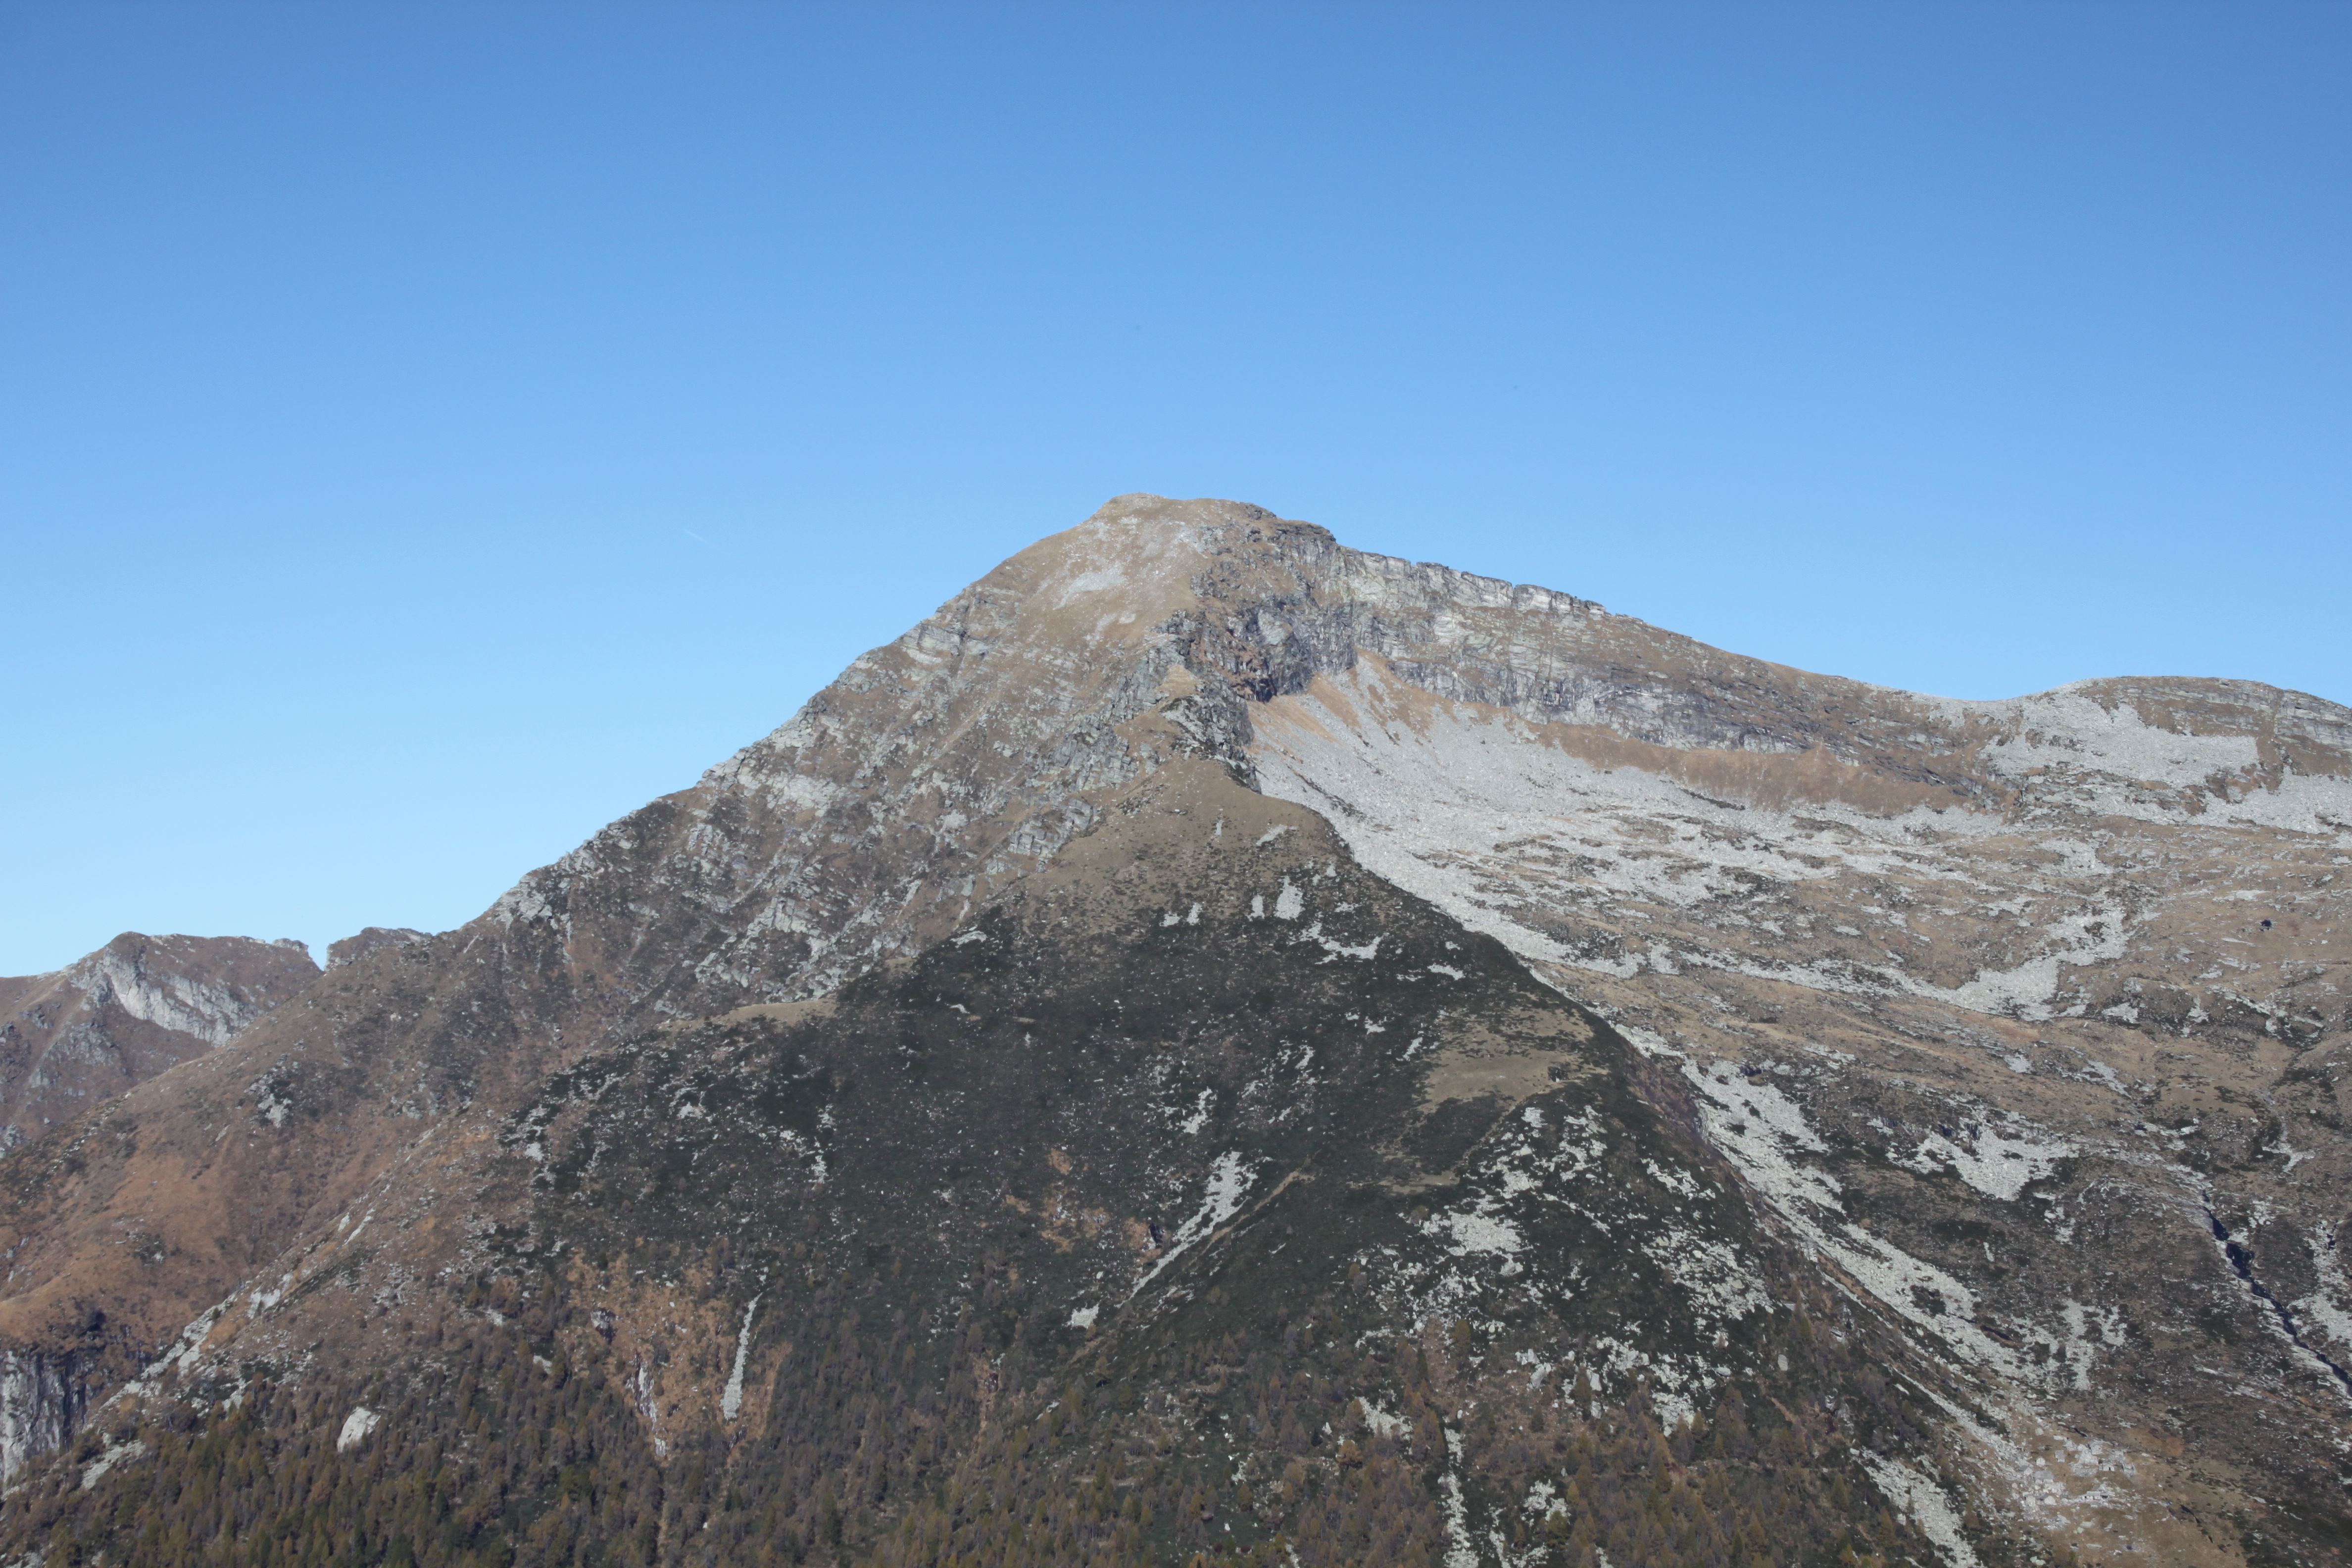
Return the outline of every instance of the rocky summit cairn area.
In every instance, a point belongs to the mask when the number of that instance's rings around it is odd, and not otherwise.
[[[60,974],[0,983],[9,1141],[0,1187],[0,1562],[31,1564],[1204,1564],[1258,1568],[2336,1563],[2351,1546],[2352,1296],[2338,1244],[2352,1212],[2352,1148],[2343,1122],[2352,710],[2244,681],[2117,678],[1995,703],[1927,698],[1731,656],[1564,594],[1365,553],[1253,506],[1130,495],[1010,559],[690,787],[629,814],[451,932],[368,929],[316,970],[298,947],[127,936]]]

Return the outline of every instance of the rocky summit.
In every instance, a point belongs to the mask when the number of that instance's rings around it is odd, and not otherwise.
[[[2338,1247],[2352,1175],[2337,1089],[2347,1027],[2338,878],[2352,862],[2352,710],[2242,681],[2114,679],[1985,704],[1921,697],[1727,655],[1563,594],[1369,554],[1249,505],[1129,496],[1011,559],[691,787],[624,817],[454,932],[369,931],[227,1043],[132,1082],[6,1157],[0,1560],[30,1563],[1433,1565],[2337,1563],[2351,1545],[2352,1295]]]
[[[317,976],[320,971],[300,942],[124,933],[58,973],[0,980],[0,1148],[12,1148],[76,1116],[89,1106],[193,1056],[219,1046]]]

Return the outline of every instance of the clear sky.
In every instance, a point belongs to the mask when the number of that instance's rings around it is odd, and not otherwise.
[[[2342,5],[1139,5],[0,3],[0,670],[11,734],[0,783],[0,974],[55,967],[125,929],[331,939],[367,923],[453,926],[610,818],[692,778],[1009,552],[1125,490],[1235,497],[1326,524],[1352,544],[1558,587],[1744,653],[1946,695],[1995,698],[2117,672],[2243,676],[2352,701],[2352,8]]]

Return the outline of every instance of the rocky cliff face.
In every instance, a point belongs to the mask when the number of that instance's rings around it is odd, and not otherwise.
[[[13,1158],[0,1335],[23,1356],[67,1354],[115,1455],[152,1441],[157,1477],[231,1449],[292,1476],[380,1543],[408,1507],[371,1479],[488,1443],[480,1399],[572,1401],[570,1453],[499,1447],[497,1494],[458,1490],[398,1538],[419,1561],[566,1561],[599,1532],[635,1561],[1189,1559],[1525,1564],[1611,1561],[2331,1562],[2341,1547],[2352,1311],[2335,1258],[2343,1205],[2335,870],[2352,850],[2352,713],[2313,699],[2223,681],[2104,681],[2000,705],[1928,700],[1727,656],[1566,595],[1362,554],[1252,507],[1130,497],[1010,561],[694,786],[618,822],[459,931],[361,953],[245,1034]],[[60,1470],[0,1531],[88,1531],[141,1467],[110,1460],[88,1489]],[[216,1447],[177,1449],[161,1435],[194,1415]]]
[[[26,1351],[0,1354],[0,1476],[13,1476],[30,1462],[61,1449],[80,1425],[83,1415],[83,1391],[72,1354]]]

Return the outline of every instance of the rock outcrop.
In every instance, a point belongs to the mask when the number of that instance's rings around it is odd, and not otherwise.
[[[337,940],[329,945],[327,968],[333,969],[364,957],[383,947],[403,945],[425,940],[429,933],[409,928],[389,928],[370,926],[351,936]]]
[[[0,1353],[0,1477],[12,1476],[35,1460],[61,1449],[81,1424],[85,1394],[72,1352],[13,1351]]]

